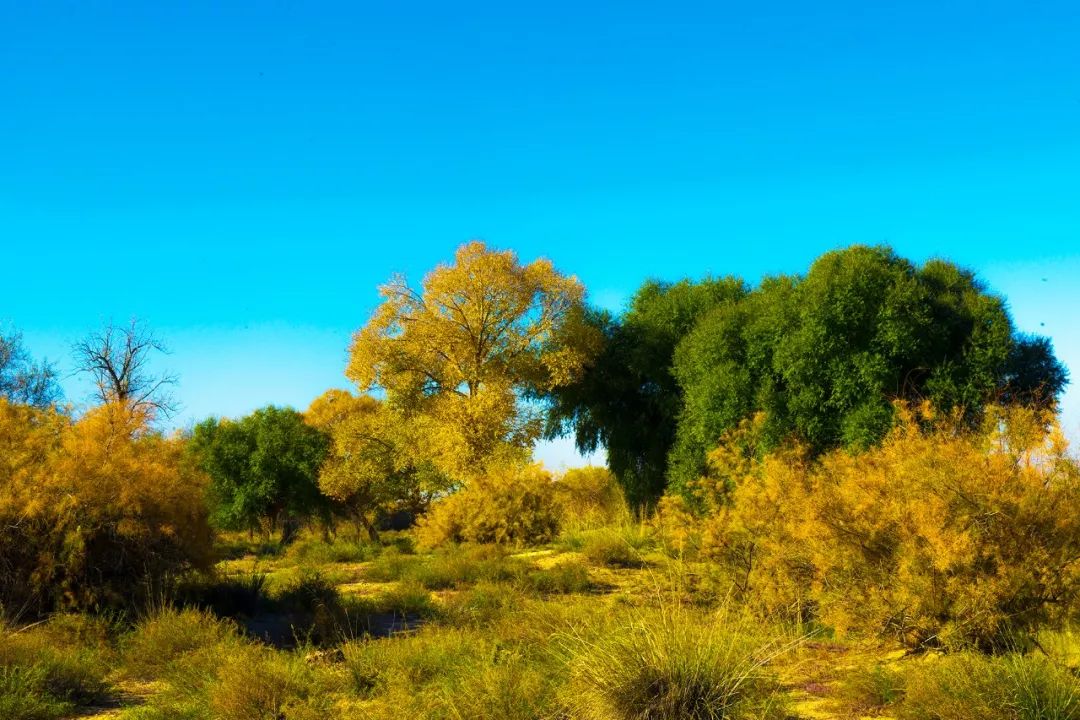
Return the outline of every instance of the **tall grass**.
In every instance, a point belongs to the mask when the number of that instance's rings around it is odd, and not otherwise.
[[[599,565],[622,568],[641,568],[649,565],[646,555],[655,548],[655,541],[647,531],[639,525],[626,524],[621,526],[601,528],[567,535],[562,540],[563,545],[569,549],[579,550],[589,562]]]
[[[113,659],[105,643],[105,628],[103,624],[82,616],[58,616],[48,622],[20,630],[0,627],[0,717],[9,720],[50,720],[67,715],[78,706],[106,701],[111,688],[106,680]]]
[[[364,717],[376,720],[406,717],[427,720],[458,720],[466,718],[490,718],[496,720],[534,720],[564,716],[559,691],[564,681],[565,671],[537,638],[515,636],[509,625],[498,624],[484,628],[429,626],[412,635],[350,643],[344,646],[345,662],[352,693],[363,701]]]
[[[749,620],[727,612],[706,616],[676,606],[637,614],[593,639],[581,640],[571,662],[570,692],[567,699],[574,716],[583,720],[696,720],[784,718],[785,710],[778,680],[767,665],[783,647],[767,637]]]
[[[291,720],[306,720],[329,716],[331,691],[337,691],[332,675],[305,662],[303,656],[306,651],[278,651],[240,636],[232,624],[195,609],[178,610],[165,608],[159,611],[139,624],[124,644],[123,665],[125,675],[155,682],[160,689],[148,701],[124,717],[134,720],[158,720],[214,718],[218,720],[250,720],[287,718]]]
[[[325,539],[313,536],[308,536],[297,540],[287,548],[286,558],[301,565],[313,565],[337,563],[356,563],[370,561],[380,554],[382,547],[372,543],[360,543],[342,538]]]
[[[427,557],[407,556],[391,551],[385,552],[370,565],[365,572],[366,579],[381,582],[398,581],[417,585],[430,590],[463,590],[479,583],[508,585],[520,590],[546,595],[586,592],[594,588],[586,567],[576,563],[560,563],[548,568],[539,568],[527,561],[510,556],[504,548],[492,545],[459,545],[445,547]]]
[[[998,656],[988,656],[971,653],[958,653],[922,663],[907,676],[905,684],[905,699],[898,709],[898,716],[904,720],[1077,720],[1080,716],[1080,680],[1073,673],[1042,656],[1028,656],[1014,653]]]

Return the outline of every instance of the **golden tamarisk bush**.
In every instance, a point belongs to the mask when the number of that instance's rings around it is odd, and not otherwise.
[[[554,495],[565,525],[571,525],[577,528],[591,528],[617,523],[628,518],[628,508],[621,488],[612,472],[605,467],[589,466],[567,469],[554,483]]]
[[[452,542],[469,542],[520,545],[545,543],[554,538],[559,526],[559,513],[552,475],[538,465],[520,467],[506,466],[497,468],[472,481],[467,487],[434,503],[418,525],[417,536],[422,545],[436,546]]]
[[[743,596],[774,612],[820,619],[842,633],[856,630],[894,637],[910,647],[974,645],[986,649],[1013,644],[1041,625],[1065,618],[1076,607],[1080,576],[1080,473],[1052,416],[1033,410],[992,408],[982,428],[972,431],[952,417],[936,418],[930,409],[899,407],[897,425],[880,446],[855,455],[839,450],[811,463],[799,447],[778,451],[743,469],[726,503],[706,523],[705,550],[725,563]]]
[[[29,408],[0,399],[0,602],[8,613],[39,613],[61,608],[82,608],[129,604],[158,591],[161,582],[170,574],[211,565],[211,539],[204,499],[206,480],[185,458],[181,441],[151,431],[145,414],[128,406],[112,404],[93,409],[76,422],[58,411]]]

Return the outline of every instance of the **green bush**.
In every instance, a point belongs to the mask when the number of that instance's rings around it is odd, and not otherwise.
[[[17,665],[15,666],[0,666],[0,716],[8,720],[54,720],[62,717],[72,709],[71,704],[50,695],[46,692],[46,673],[44,668],[38,665]]]

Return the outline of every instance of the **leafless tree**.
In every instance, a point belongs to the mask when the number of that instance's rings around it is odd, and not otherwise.
[[[168,389],[177,383],[177,376],[167,373],[155,373],[148,368],[153,353],[168,354],[168,348],[139,320],[133,318],[127,326],[118,326],[111,322],[101,330],[90,334],[73,347],[78,372],[88,373],[93,377],[96,387],[96,398],[103,403],[121,402],[136,408],[146,409],[166,418],[177,412],[178,404]]]
[[[0,332],[0,396],[12,402],[42,407],[46,407],[56,402],[61,396],[55,369],[48,361],[35,362],[23,346],[21,333],[14,331]]]

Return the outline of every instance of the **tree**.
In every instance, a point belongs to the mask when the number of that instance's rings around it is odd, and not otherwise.
[[[166,373],[154,373],[148,368],[153,353],[168,353],[167,347],[140,321],[132,319],[126,328],[109,322],[102,330],[90,334],[73,347],[78,371],[92,375],[96,388],[96,398],[103,404],[114,402],[135,409],[151,410],[151,415],[169,417],[178,410],[178,405],[167,389],[178,382],[176,376]]]
[[[588,329],[581,321],[583,289],[578,279],[559,274],[549,261],[541,259],[522,266],[513,252],[489,250],[482,242],[471,242],[458,248],[453,265],[441,265],[424,277],[421,289],[416,291],[399,275],[380,289],[384,300],[364,327],[354,335],[346,374],[363,392],[384,391],[389,408],[412,422],[422,424],[432,444],[433,460],[441,471],[461,480],[476,475],[492,462],[523,462],[542,428],[540,412],[526,397],[572,381],[587,363],[590,353]]]
[[[14,332],[0,333],[0,396],[11,402],[45,408],[55,403],[62,395],[57,383],[55,369],[46,361],[34,362],[23,345],[21,333]]]
[[[741,279],[730,277],[693,282],[685,279],[673,285],[649,280],[635,295],[625,316],[620,321],[601,311],[590,311],[585,319],[603,339],[601,351],[576,380],[557,386],[549,392],[548,435],[554,437],[573,429],[577,447],[584,453],[606,447],[609,465],[625,491],[628,502],[638,511],[652,507],[662,494],[666,484],[668,454],[674,441],[677,420],[682,406],[682,393],[671,372],[675,348],[702,315],[715,307],[737,303],[747,292]]]
[[[406,422],[383,402],[369,396],[356,396],[344,390],[328,390],[314,401],[305,415],[307,422],[327,434],[330,440],[328,452],[319,474],[319,487],[324,494],[337,501],[345,512],[372,541],[378,542],[377,521],[400,510],[414,515],[423,511],[435,494],[449,489],[450,482],[427,458],[422,437],[415,436]]]
[[[211,479],[210,491],[215,519],[222,527],[254,530],[260,528],[272,533],[280,527],[282,545],[291,542],[301,520],[327,508],[318,486],[318,474],[330,443],[325,433],[305,423],[303,414],[291,409],[268,406],[236,421],[212,418],[195,426],[190,442],[190,449],[199,464]]]
[[[760,433],[765,451],[792,437],[817,454],[841,447],[862,451],[882,440],[894,422],[894,401],[929,402],[946,413],[958,408],[969,422],[977,422],[990,402],[1054,404],[1067,380],[1065,369],[1054,356],[1049,341],[1017,334],[1003,299],[989,292],[972,273],[940,259],[918,267],[886,247],[855,246],[822,255],[803,278],[769,278],[736,305],[720,307],[704,315],[675,351],[674,374],[685,397],[669,467],[670,482],[680,491],[706,470],[706,456],[724,434],[755,413],[765,413]]]

